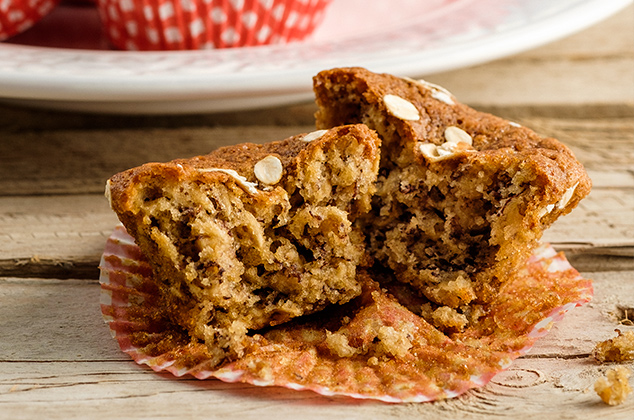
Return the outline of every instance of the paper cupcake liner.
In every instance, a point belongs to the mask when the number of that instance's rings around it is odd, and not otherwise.
[[[540,246],[519,275],[505,282],[498,297],[490,306],[485,316],[461,333],[448,337],[401,303],[408,292],[390,293],[373,281],[365,285],[362,296],[345,305],[335,307],[313,316],[304,317],[253,336],[246,354],[237,360],[212,369],[206,345],[192,341],[163,314],[150,267],[131,237],[119,225],[108,240],[101,260],[102,313],[121,349],[135,361],[158,371],[167,371],[177,376],[191,375],[199,379],[215,378],[228,382],[244,382],[259,386],[280,386],[296,390],[310,390],[323,395],[338,395],[391,402],[422,402],[457,396],[472,388],[483,386],[523,354],[572,308],[589,301],[593,295],[592,282],[581,277],[561,253],[557,253],[548,245]],[[329,339],[342,336],[364,352],[351,354],[338,354],[329,348]]]
[[[332,0],[151,0],[97,0],[99,10],[109,40],[116,48],[130,50],[172,50],[220,48],[254,46],[303,40],[310,35],[321,21],[326,8]]]
[[[31,27],[52,10],[61,0],[2,0],[0,3],[0,41],[4,40],[12,36],[25,31]]]

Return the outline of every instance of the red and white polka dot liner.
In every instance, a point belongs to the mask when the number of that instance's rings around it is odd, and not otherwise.
[[[170,50],[222,48],[252,46],[299,41],[309,36],[322,19],[325,9],[332,0],[98,0],[98,6],[108,39],[117,48],[128,50]]]
[[[0,0],[0,41],[22,32],[28,29],[46,15],[58,4],[60,0]]]

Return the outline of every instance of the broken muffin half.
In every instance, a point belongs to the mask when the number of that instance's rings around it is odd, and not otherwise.
[[[316,115],[317,127],[323,129],[343,124],[362,123],[377,131],[382,141],[380,170],[371,212],[363,217],[368,236],[368,250],[384,266],[392,270],[396,279],[409,284],[422,293],[431,303],[421,309],[426,318],[440,328],[459,329],[484,312],[480,305],[493,299],[501,284],[515,273],[525,262],[546,228],[560,216],[569,212],[590,192],[591,182],[582,166],[567,147],[555,139],[542,137],[529,129],[495,116],[480,112],[458,102],[452,94],[443,88],[425,81],[374,73],[362,68],[340,68],[320,72],[314,79],[314,89],[319,110]]]
[[[115,175],[107,182],[107,193],[114,211],[150,261],[166,309],[176,323],[187,330],[192,338],[206,342],[215,364],[242,355],[251,331],[279,324],[299,316],[315,312],[330,304],[348,302],[361,293],[361,285],[357,278],[357,268],[369,265],[363,232],[355,226],[355,221],[370,210],[379,163],[379,140],[375,133],[363,125],[352,125],[295,136],[282,141],[265,144],[243,144],[219,149],[208,155],[162,163],[149,163]]]

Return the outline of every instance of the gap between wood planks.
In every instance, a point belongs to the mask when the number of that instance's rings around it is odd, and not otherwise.
[[[67,259],[52,259],[46,258],[33,257],[29,258],[19,258],[8,260],[0,260],[0,277],[37,278],[47,279],[51,278],[58,279],[81,279],[94,280],[99,278],[99,260],[94,258],[86,257]]]

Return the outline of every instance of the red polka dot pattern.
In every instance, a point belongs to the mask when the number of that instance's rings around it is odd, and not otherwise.
[[[23,32],[28,29],[46,15],[58,4],[60,0],[0,0],[0,41],[4,40],[19,33]]]
[[[321,20],[326,6],[333,0],[98,0],[98,5],[108,39],[116,48],[128,50],[173,50],[222,48],[252,46],[296,41],[301,40],[310,35]]]

